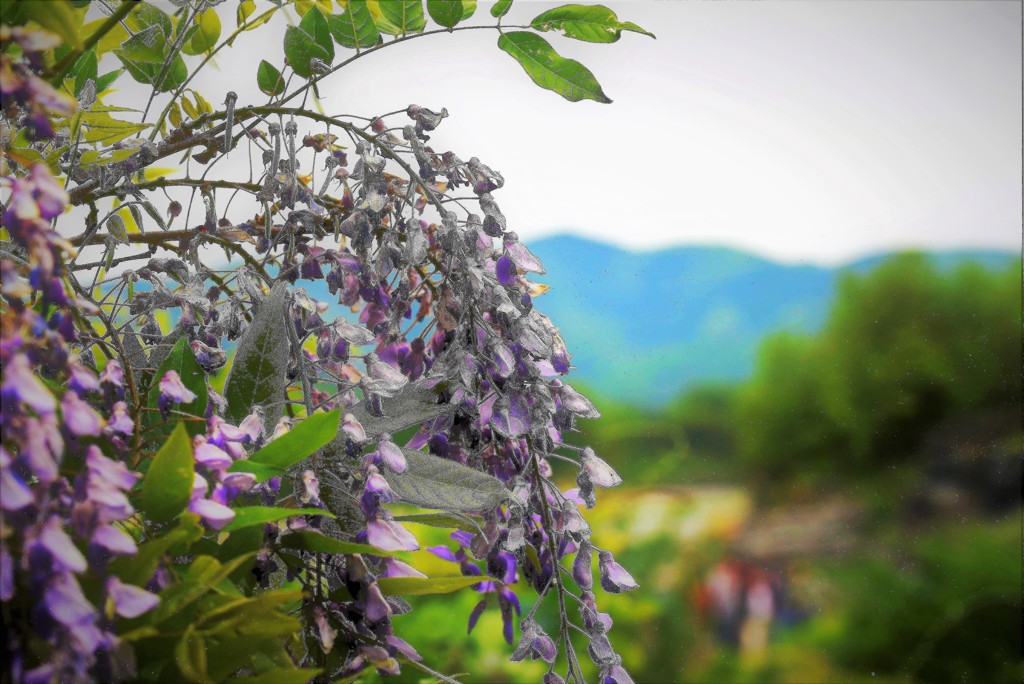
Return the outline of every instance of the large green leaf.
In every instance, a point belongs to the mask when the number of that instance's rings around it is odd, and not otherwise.
[[[313,553],[323,553],[343,555],[354,554],[364,554],[380,556],[396,556],[399,552],[386,551],[367,545],[339,540],[319,533],[304,530],[292,532],[281,537],[280,544],[282,548],[305,551]]]
[[[423,31],[426,21],[424,16],[422,0],[381,0],[378,4],[381,14],[386,21],[379,27],[382,31],[395,34],[418,33]]]
[[[584,41],[598,43],[612,43],[619,39],[623,30],[635,32],[654,37],[652,33],[631,22],[620,22],[612,9],[599,5],[585,5],[571,4],[546,11],[534,18],[530,26],[539,31],[561,31],[568,37]]]
[[[307,79],[312,75],[311,60],[315,58],[329,63],[331,58],[327,50],[316,43],[312,36],[296,26],[289,26],[286,30],[284,40],[284,52],[287,61],[297,75]]]
[[[517,60],[534,82],[541,87],[555,92],[572,102],[588,99],[604,103],[612,102],[603,92],[595,77],[585,66],[574,60],[560,57],[546,40],[536,34],[524,31],[514,31],[502,34],[499,38],[498,47]]]
[[[261,60],[257,73],[257,82],[260,89],[263,93],[269,96],[273,96],[283,93],[285,89],[285,84],[280,71],[274,66],[265,60]]]
[[[427,0],[427,10],[431,18],[437,23],[446,28],[452,28],[463,18],[464,12],[464,8],[462,0]]]
[[[225,416],[230,423],[238,424],[257,406],[263,407],[265,424],[275,425],[282,412],[285,388],[287,384],[287,369],[289,358],[289,342],[285,326],[291,325],[288,315],[289,295],[287,284],[282,281],[276,284],[260,305],[250,324],[241,337],[235,354],[233,363],[225,384],[224,395],[228,405]]]
[[[197,396],[191,403],[175,405],[174,409],[200,419],[204,419],[209,399],[205,373],[195,357],[188,340],[183,337],[178,339],[171,351],[158,366],[147,395],[146,405],[149,410],[144,413],[143,424],[147,429],[146,436],[160,437],[169,434],[175,424],[183,424],[190,435],[204,432],[206,425],[205,420],[194,420],[174,421],[173,416],[164,426],[158,410],[160,393],[159,382],[169,370],[176,371],[185,387]]]
[[[377,580],[378,586],[382,594],[389,596],[412,596],[449,593],[477,584],[483,581],[494,581],[493,578],[478,576],[453,576],[432,578],[414,577],[385,577]]]
[[[454,461],[403,448],[408,467],[403,473],[396,473],[385,470],[383,474],[391,487],[401,500],[426,508],[448,511],[469,511],[490,509],[505,501],[511,494],[501,481],[487,474]]]
[[[269,443],[252,455],[248,460],[256,463],[265,464],[278,468],[285,469],[306,458],[331,442],[338,433],[341,408],[326,412],[316,413],[304,419],[287,432]]]
[[[289,508],[257,506],[234,508],[236,515],[222,530],[226,532],[231,532],[248,527],[281,520],[291,517],[302,515],[320,515],[334,518],[334,514],[322,509],[314,508]]]
[[[179,424],[157,453],[145,476],[142,487],[141,507],[151,521],[160,523],[168,522],[178,515],[188,506],[191,496],[194,474],[192,442],[183,425]]]
[[[303,16],[298,26],[313,38],[314,42],[328,53],[329,57],[325,61],[329,63],[334,59],[334,44],[326,18],[319,8],[314,6]]]
[[[341,13],[327,17],[328,26],[335,41],[344,47],[360,49],[376,46],[380,41],[380,34],[374,22],[365,0],[350,0],[345,10]]]

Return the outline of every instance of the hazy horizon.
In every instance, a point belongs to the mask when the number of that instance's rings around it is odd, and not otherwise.
[[[560,226],[586,226],[585,235],[635,250],[694,243],[730,246],[782,261],[830,265],[893,249],[1021,249],[1021,3],[1002,2],[860,2],[675,2],[635,0],[605,2],[619,17],[655,32],[657,39],[626,32],[615,45],[596,45],[545,34],[560,55],[581,61],[593,71],[614,104],[570,103],[533,85],[518,64],[496,47],[497,32],[482,30],[427,36],[379,50],[344,67],[321,86],[325,111],[375,115],[415,103],[451,113],[430,143],[465,158],[476,156],[505,175],[506,185],[495,195],[512,228],[527,242],[555,233]],[[261,57],[283,67],[282,35],[290,12],[278,12],[268,27],[243,35],[193,85],[218,106],[229,89],[237,92],[239,105],[266,102],[256,85],[256,66]],[[516,1],[503,23],[510,29],[561,3]],[[137,101],[149,90],[135,84],[111,100]],[[489,2],[482,2],[468,24],[492,23]],[[234,3],[219,5],[225,27],[234,26]],[[228,173],[235,159],[218,167]]]

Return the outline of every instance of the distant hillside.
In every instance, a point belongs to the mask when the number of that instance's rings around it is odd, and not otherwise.
[[[544,263],[548,274],[534,279],[552,286],[535,304],[560,328],[578,369],[573,376],[601,395],[619,401],[648,406],[662,405],[687,387],[706,381],[740,380],[751,372],[757,347],[766,335],[783,329],[806,332],[820,328],[828,312],[837,278],[845,270],[866,271],[877,265],[886,255],[863,259],[841,268],[783,265],[732,249],[708,247],[683,247],[651,252],[632,252],[573,236],[559,236],[529,242],[528,246]],[[936,263],[950,268],[970,260],[994,269],[1008,266],[1017,255],[993,251],[935,253]]]

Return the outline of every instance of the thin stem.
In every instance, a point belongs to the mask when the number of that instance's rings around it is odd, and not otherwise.
[[[101,38],[111,30],[135,8],[140,4],[129,0],[125,0],[96,31],[85,40],[81,48],[69,52],[65,57],[52,67],[53,74],[49,80],[52,85],[59,86],[67,73],[82,55],[99,42]]]

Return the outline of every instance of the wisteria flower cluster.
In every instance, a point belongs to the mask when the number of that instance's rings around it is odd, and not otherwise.
[[[173,16],[148,3],[125,3],[91,25],[96,39],[65,46],[52,31],[84,22],[87,9],[71,1],[52,4],[63,24],[27,9],[3,18],[0,64],[5,149],[0,244],[2,397],[0,463],[0,576],[5,682],[210,681],[251,677],[266,681],[347,681],[370,669],[392,675],[409,665],[447,682],[396,630],[392,618],[412,609],[402,595],[471,589],[481,598],[466,620],[471,631],[486,609],[500,611],[512,660],[537,659],[549,664],[544,682],[584,681],[572,634],[581,634],[602,684],[632,682],[608,636],[612,620],[596,606],[594,562],[602,591],[615,594],[638,586],[609,551],[596,547],[581,510],[595,506],[598,488],[615,487],[621,479],[592,449],[568,442],[578,420],[600,416],[592,403],[565,381],[572,359],[556,327],[533,304],[545,288],[529,279],[545,269],[510,227],[495,198],[505,179],[480,159],[436,151],[430,140],[449,113],[416,105],[372,119],[316,113],[286,103],[331,72],[335,44],[368,52],[384,46],[380,34],[424,34],[422,20],[352,0],[336,15],[296,2],[302,20],[285,35],[286,69],[307,82],[287,96],[282,72],[264,61],[257,76],[270,104],[240,107],[233,92],[217,112],[197,92],[189,102],[182,56],[221,50],[206,2],[180,2]],[[103,99],[121,72],[97,73],[104,33],[126,31],[116,55],[132,78],[171,96],[148,140],[128,140],[149,126],[116,119]],[[452,545],[428,549],[457,568],[456,577],[429,578],[401,558],[420,546],[408,520],[450,529]],[[534,58],[567,81],[556,89],[569,99],[594,78],[584,67],[534,46]],[[580,37],[580,5],[539,16],[529,28]],[[216,176],[216,163],[246,145],[254,166],[246,182]],[[204,172],[178,180],[149,176],[150,166],[183,153]],[[604,43],[635,27],[596,5],[586,15]],[[448,30],[467,17],[465,3],[426,3],[430,17]],[[254,0],[242,1],[234,36],[267,22],[281,2],[256,15]],[[503,31],[498,46],[521,61],[524,45],[539,34]],[[83,226],[66,232],[60,221],[72,206],[89,210]],[[558,608],[553,624],[538,609],[549,600]],[[537,596],[524,615],[520,597],[526,590]],[[500,21],[511,2],[499,2],[491,12]]]

